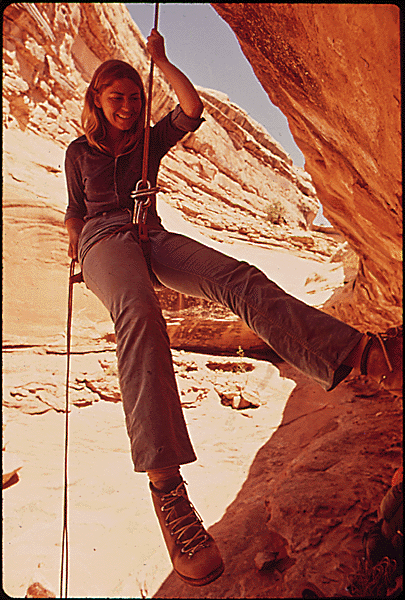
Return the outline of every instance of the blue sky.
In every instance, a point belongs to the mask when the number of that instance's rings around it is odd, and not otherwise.
[[[242,52],[235,35],[227,24],[208,3],[159,3],[159,32],[164,36],[168,58],[189,77],[193,84],[223,92],[228,95],[231,101],[243,108],[249,115],[264,126],[277,142],[289,153],[295,165],[303,167],[305,161],[290,132],[286,118],[280,110],[273,105],[257,79],[249,63]],[[149,34],[154,22],[154,3],[125,3],[132,17],[145,37]]]

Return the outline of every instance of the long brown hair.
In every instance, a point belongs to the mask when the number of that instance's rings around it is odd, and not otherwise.
[[[83,110],[81,120],[84,131],[89,144],[103,151],[108,151],[108,146],[104,143],[107,133],[106,120],[103,111],[95,105],[95,97],[103,91],[103,89],[111,85],[118,79],[130,79],[138,86],[141,92],[142,106],[140,116],[129,131],[125,131],[121,151],[124,152],[130,149],[142,136],[138,134],[143,131],[144,126],[145,104],[145,94],[143,84],[139,74],[132,66],[125,62],[120,60],[112,59],[101,64],[94,73],[92,79],[86,92]]]

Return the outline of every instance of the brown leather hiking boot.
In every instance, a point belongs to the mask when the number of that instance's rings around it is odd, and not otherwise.
[[[202,520],[188,498],[185,486],[186,482],[182,481],[176,488],[167,493],[159,491],[150,483],[153,502],[171,560],[175,571],[182,580],[192,586],[202,586],[210,583],[219,577],[224,572],[224,565],[216,544],[211,535],[207,533],[202,524]]]
[[[403,337],[402,326],[387,330],[384,334],[369,334],[369,339],[362,355],[360,369],[362,374],[374,379],[381,387],[395,395],[402,396],[403,382]]]

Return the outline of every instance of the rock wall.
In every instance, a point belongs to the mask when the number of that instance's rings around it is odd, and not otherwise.
[[[402,188],[401,133],[400,19],[398,6],[379,4],[351,4],[219,3],[212,5],[236,33],[242,49],[271,100],[287,116],[292,134],[305,157],[305,166],[312,179],[329,221],[342,232],[360,258],[360,267],[354,285],[330,303],[328,310],[361,329],[381,330],[402,321]]]
[[[361,259],[357,277],[332,297],[324,309],[363,330],[383,330],[402,321],[402,245],[399,38],[398,7],[382,5],[305,5],[239,3],[212,5],[232,27],[265,90],[286,115],[295,138],[306,158],[306,171],[293,165],[290,158],[270,134],[221,93],[200,89],[205,107],[206,123],[194,134],[190,134],[165,157],[161,171],[162,198],[213,239],[220,241],[236,239],[318,253],[321,260],[333,253],[338,244],[325,243],[325,237],[308,229],[318,209],[318,196],[325,208],[325,215],[344,236]],[[17,3],[8,6],[3,14],[4,66],[3,91],[3,121],[6,132],[33,133],[63,148],[81,132],[80,115],[84,91],[97,64],[109,57],[123,58],[134,64],[146,81],[148,70],[148,58],[143,38],[123,4],[110,3]],[[155,120],[175,105],[174,95],[164,77],[156,73],[152,116]],[[4,184],[16,195],[23,186],[18,166],[5,163]],[[48,172],[62,173],[62,161],[44,165]]]

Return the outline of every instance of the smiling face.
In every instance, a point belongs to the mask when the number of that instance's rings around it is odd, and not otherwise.
[[[95,98],[95,105],[102,110],[108,124],[108,132],[111,139],[119,139],[122,135],[122,133],[131,129],[138,119],[142,110],[142,96],[139,87],[130,79],[117,79],[110,85],[104,88]]]

